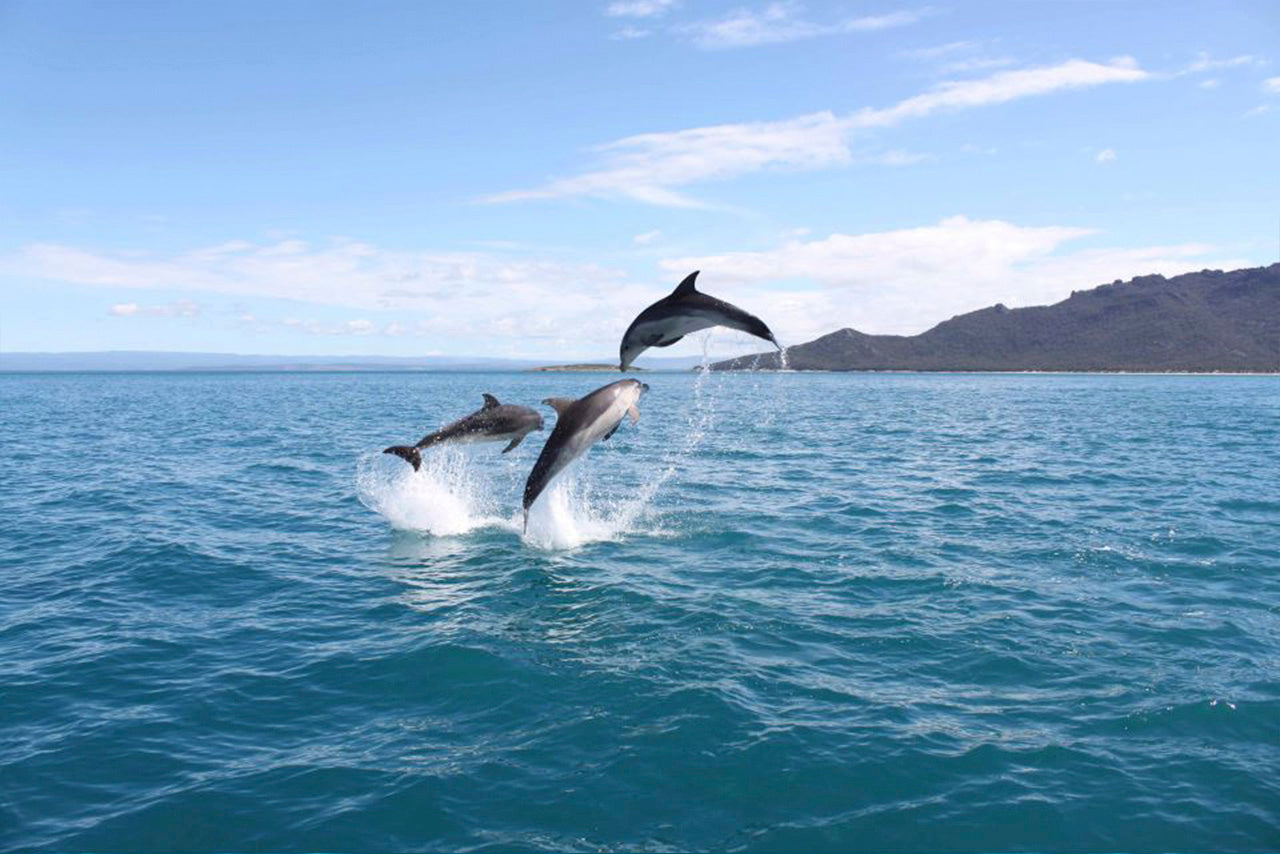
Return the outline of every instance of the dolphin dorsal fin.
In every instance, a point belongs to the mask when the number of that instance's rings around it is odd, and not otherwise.
[[[683,280],[674,290],[670,296],[677,298],[696,293],[695,281],[700,271],[694,271]]]
[[[498,399],[492,395],[487,393],[481,393],[484,400],[483,409],[488,409],[496,407],[500,405]]]
[[[555,409],[558,416],[562,416],[569,407],[577,401],[571,398],[565,398],[557,397],[544,399],[542,403]]]

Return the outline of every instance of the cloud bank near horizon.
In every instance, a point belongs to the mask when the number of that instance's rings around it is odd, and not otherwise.
[[[110,315],[138,321],[231,322],[265,335],[287,330],[318,335],[419,338],[435,353],[441,341],[451,342],[458,354],[598,356],[615,350],[621,333],[637,312],[667,293],[689,270],[702,269],[701,287],[766,318],[785,343],[800,343],[847,325],[869,333],[916,334],[954,315],[1000,302],[1013,307],[1057,302],[1073,290],[1153,272],[1171,275],[1206,268],[1247,266],[1247,262],[1203,244],[1071,249],[1074,243],[1100,237],[1094,229],[1071,226],[1030,226],[954,215],[932,225],[868,233],[794,237],[766,250],[665,257],[658,262],[666,277],[651,281],[635,281],[618,267],[567,262],[547,257],[390,250],[365,242],[342,240],[316,246],[297,240],[257,243],[239,240],[176,254],[97,251],[57,244],[35,244],[0,259],[0,273],[24,279],[101,288],[119,301],[122,291],[158,291],[183,295],[161,308],[146,308],[138,298],[114,302]],[[721,331],[714,346],[738,353],[755,345],[743,336]],[[308,316],[308,306],[349,313],[340,320]],[[246,299],[277,301],[271,306],[242,307]],[[226,304],[222,312],[208,308],[218,297]]]

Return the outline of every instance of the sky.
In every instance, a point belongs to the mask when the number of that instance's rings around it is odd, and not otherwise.
[[[995,304],[1037,306],[1115,279],[1275,263],[1280,246],[1280,4],[1069,0],[810,2],[627,0],[498,3],[150,2],[91,3],[0,1],[0,351],[182,350],[272,354],[468,355],[571,360],[612,356],[630,319],[696,269],[700,288],[761,316],[788,345],[848,326],[870,333],[915,334],[957,314]],[[662,355],[729,355],[761,348],[741,332],[691,336]]]

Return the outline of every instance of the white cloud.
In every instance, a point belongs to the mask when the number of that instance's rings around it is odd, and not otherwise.
[[[1116,152],[1112,149],[1108,148],[1099,151],[1095,157],[1095,161],[1100,164],[1108,164],[1114,162],[1117,158]]]
[[[773,250],[677,258],[661,263],[671,278],[702,268],[701,286],[766,318],[786,343],[798,343],[847,325],[871,333],[916,334],[951,316],[1002,302],[1011,306],[1046,304],[1065,298],[1073,290],[1153,272],[1169,275],[1210,267],[1237,267],[1248,263],[1238,258],[1211,258],[1212,247],[1194,244],[1123,249],[1092,249],[1060,254],[1063,245],[1095,233],[1090,229],[1074,227],[1025,227],[1003,222],[952,217],[932,226],[858,235],[838,234],[810,241],[792,240]]]
[[[612,17],[648,18],[662,16],[676,5],[677,0],[616,0],[606,7],[605,14]]]
[[[646,246],[651,244],[661,236],[661,230],[655,230],[633,236],[633,242],[638,245]]]
[[[948,74],[967,73],[979,71],[986,71],[998,68],[1006,68],[1016,63],[1013,59],[1008,57],[972,57],[974,58],[956,60],[942,64],[939,69],[940,73]]]
[[[980,49],[980,43],[973,41],[953,41],[942,44],[925,48],[920,48],[902,51],[899,55],[910,59],[929,62],[938,60],[964,53],[968,53]]]
[[[1220,80],[1216,78],[1210,78],[1204,80],[1197,84],[1199,88],[1208,90],[1217,88],[1220,84]]]
[[[1272,110],[1271,105],[1263,104],[1255,107],[1245,112],[1245,117],[1252,117],[1267,114]]]
[[[1006,67],[1015,64],[1013,59],[1008,57],[994,57],[983,54],[984,47],[981,43],[973,41],[955,41],[927,48],[920,48],[901,52],[899,56],[916,61],[937,64],[935,70],[942,74],[968,73]]]
[[[1262,83],[1263,91],[1272,94],[1280,94],[1280,76],[1265,79]]]
[[[668,133],[644,134],[626,138],[596,148],[606,164],[601,169],[557,181],[539,189],[501,193],[484,200],[494,202],[573,196],[622,197],[653,204],[677,207],[696,207],[702,204],[671,189],[699,181],[722,179],[777,166],[811,169],[850,162],[850,153],[845,141],[848,126],[828,111],[782,121],[712,126]]]
[[[1023,98],[1117,82],[1135,82],[1148,79],[1151,74],[1139,68],[1132,58],[1121,57],[1106,65],[1082,60],[1070,60],[1055,66],[1000,72],[985,78],[942,83],[929,92],[906,99],[891,107],[882,109],[866,108],[853,115],[850,119],[852,127],[865,128],[892,126],[910,118],[921,118],[937,112],[963,109],[1004,103]]]
[[[1241,55],[1225,59],[1215,59],[1205,52],[1200,52],[1195,60],[1186,67],[1181,73],[1188,74],[1211,72],[1242,67],[1259,67],[1265,64],[1264,61],[1251,55]]]
[[[298,240],[289,244],[244,244],[228,251],[196,250],[172,254],[98,251],[57,244],[35,244],[0,258],[0,275],[101,288],[118,300],[125,293],[152,290],[234,296],[236,305],[248,298],[291,302],[302,308],[239,304],[226,318],[244,328],[269,333],[282,327],[315,335],[419,335],[441,348],[473,353],[492,350],[507,355],[545,355],[557,353],[595,358],[616,350],[616,337],[638,311],[675,283],[634,283],[619,270],[594,264],[566,263],[534,253],[514,258],[509,253],[397,251],[348,240],[315,246]],[[194,301],[152,307],[125,299],[111,313],[121,316],[189,317],[198,312]],[[351,321],[315,315],[305,310],[307,305],[349,308],[361,312]]]
[[[390,251],[365,243],[313,247],[304,243],[283,254],[274,243],[220,253],[196,251],[169,256],[95,252],[69,247],[47,246],[0,258],[0,271],[33,279],[99,287],[118,295],[121,290],[168,289],[231,295],[236,299],[226,317],[251,331],[277,335],[282,328],[318,336],[416,336],[430,351],[567,358],[598,358],[616,351],[619,336],[634,317],[692,269],[703,269],[700,286],[765,318],[786,343],[798,343],[847,325],[869,332],[916,333],[952,315],[999,302],[1017,306],[1057,301],[1073,290],[1150,272],[1170,274],[1206,267],[1239,267],[1248,261],[1219,256],[1208,246],[1186,245],[1063,251],[1094,231],[1076,226],[1021,226],[1007,222],[954,217],[929,226],[880,232],[809,237],[798,229],[771,250],[668,258],[659,263],[663,273],[647,282],[634,282],[617,270],[530,256],[514,260],[489,255]],[[110,310],[120,316],[191,317],[200,313],[195,301],[180,300],[155,307],[124,300]],[[716,333],[717,347],[741,353],[756,344],[734,333]],[[293,309],[274,304],[234,306],[247,297],[292,301]],[[352,319],[306,308],[310,305],[354,309]],[[697,341],[666,354],[697,353]]]
[[[199,305],[189,300],[179,300],[166,305],[142,306],[135,302],[113,304],[108,311],[110,315],[120,317],[130,317],[134,316],[149,317],[178,317],[189,318],[198,316],[200,312]]]
[[[615,40],[632,40],[644,38],[651,34],[651,31],[643,28],[628,26],[614,32],[609,37]]]
[[[720,19],[687,24],[679,29],[703,49],[726,49],[796,41],[821,36],[880,30],[914,23],[926,14],[920,10],[902,10],[881,15],[853,17],[825,24],[813,22],[802,17],[802,7],[795,3],[775,2],[759,10],[739,9]]]
[[[309,334],[321,336],[367,336],[379,331],[371,321],[362,318],[340,322],[328,323],[309,318],[287,317],[278,323],[284,327]],[[389,334],[385,329],[380,331],[385,335]],[[271,331],[268,325],[263,331]],[[392,326],[399,326],[393,322]]]
[[[849,139],[858,133],[890,127],[939,112],[969,109],[1067,90],[1147,80],[1151,75],[1127,57],[1104,64],[1075,59],[1053,66],[1000,72],[984,78],[947,82],[886,108],[867,108],[843,117],[825,111],[778,121],[719,125],[669,132],[634,135],[595,148],[602,163],[598,168],[533,189],[509,191],[480,199],[490,203],[578,196],[624,199],[674,207],[700,207],[706,204],[677,191],[688,184],[725,179],[768,169],[818,169],[854,163]]]
[[[904,151],[895,149],[887,151],[877,155],[860,159],[860,162],[864,162],[887,166],[908,166],[930,161],[934,159],[931,155]]]

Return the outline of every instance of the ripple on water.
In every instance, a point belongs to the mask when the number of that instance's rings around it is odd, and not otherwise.
[[[600,377],[518,374],[0,377],[0,405],[16,426],[3,445],[0,528],[0,850],[454,850],[747,849],[780,850],[1274,849],[1280,839],[1280,536],[1275,433],[1280,397],[1268,378],[653,374],[638,425],[626,425],[555,482],[522,530],[520,495],[542,435],[503,456],[496,446],[432,450],[419,473],[377,449],[471,406],[480,390],[517,403],[590,391]],[[92,440],[94,462],[70,476],[59,463]],[[80,437],[60,429],[72,415],[92,424]]]

